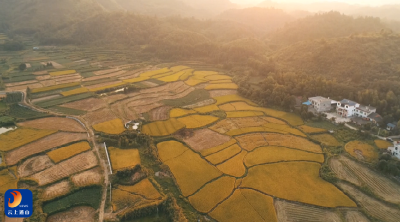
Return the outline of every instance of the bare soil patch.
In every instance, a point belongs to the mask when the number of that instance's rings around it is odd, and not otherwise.
[[[56,81],[54,80],[43,80],[45,81],[40,81],[41,84],[46,87],[49,86],[56,85]]]
[[[63,178],[69,177],[71,175],[91,168],[97,165],[98,163],[97,159],[95,155],[92,151],[88,151],[90,152],[83,153],[73,157],[54,166],[38,173],[33,175],[32,178],[38,181],[39,187],[59,180]]]
[[[65,107],[80,110],[89,111],[93,111],[108,107],[107,106],[107,105],[102,99],[96,98],[90,98],[82,100],[81,100],[69,103],[63,104],[60,106]]]
[[[47,155],[41,155],[43,156],[39,156],[33,157],[23,162],[18,168],[18,175],[21,177],[26,177],[43,170],[48,168],[54,165],[50,159]]]
[[[10,87],[14,86],[23,85],[34,83],[36,83],[39,81],[35,80],[31,80],[29,81],[25,81],[13,83],[9,83],[5,84],[7,86],[5,87]]]
[[[87,139],[87,133],[73,133],[59,132],[46,137],[13,150],[7,153],[5,158],[8,165],[13,165],[17,163],[21,160],[34,154],[42,152],[52,148],[61,146],[65,144],[73,142]]]
[[[98,167],[95,168],[75,175],[74,174],[71,178],[72,183],[73,181],[74,186],[79,187],[83,187],[101,184],[103,180],[103,176],[100,168]]]
[[[173,108],[169,106],[162,106],[158,108],[156,108],[154,109],[149,112],[150,116],[150,120],[153,121],[167,120],[169,117],[169,111]]]
[[[128,97],[124,94],[116,94],[114,95],[103,97],[102,98],[103,100],[109,104],[111,104],[117,101],[122,100]]]
[[[51,79],[51,76],[49,75],[44,75],[40,76],[37,76],[36,79],[39,80],[46,80]]]
[[[39,83],[31,83],[33,84],[22,85],[10,87],[7,87],[7,91],[13,91],[26,90],[27,88],[28,87],[32,89],[36,88],[40,88],[44,86],[43,85]]]
[[[65,195],[69,193],[71,189],[71,186],[68,180],[65,180],[50,186],[44,189],[42,196],[42,199],[45,201],[51,200],[61,196]]]
[[[345,213],[345,216],[346,222],[370,222],[368,218],[363,214],[361,212],[355,211],[349,211]]]
[[[221,145],[230,140],[229,136],[222,135],[213,131],[209,129],[205,128],[205,129],[196,130],[192,136],[188,138],[183,139],[190,147],[196,151],[200,151],[206,149],[207,149]]]
[[[209,92],[211,97],[213,98],[216,97],[230,95],[236,95],[238,94],[237,90],[210,90]]]
[[[86,131],[81,124],[76,121],[72,119],[67,118],[55,117],[47,117],[49,118],[44,118],[18,123],[19,126],[27,127],[31,128],[42,129],[57,130],[69,132],[86,132]]]
[[[92,112],[87,113],[84,117],[84,119],[88,121],[90,125],[94,125],[95,124],[104,122],[112,120],[117,118],[110,109],[106,108]]]
[[[72,221],[77,222],[94,222],[95,218],[96,210],[90,207],[84,206],[80,206],[82,207],[75,207],[63,212],[52,215],[47,218],[46,222],[68,222]]]

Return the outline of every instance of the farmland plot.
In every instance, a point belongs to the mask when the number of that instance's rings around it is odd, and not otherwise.
[[[360,212],[356,211],[349,211],[345,213],[345,218],[347,222],[370,222],[369,219]]]
[[[92,112],[87,113],[83,118],[87,121],[88,121],[90,125],[93,125],[107,121],[109,121],[113,120],[117,118],[110,109],[106,108]]]
[[[229,140],[229,141],[217,146],[210,148],[201,150],[200,152],[202,156],[207,156],[220,151],[235,144],[236,144],[237,141],[234,139],[233,139]]]
[[[32,128],[41,129],[52,130],[56,130],[70,132],[86,132],[86,131],[81,124],[74,120],[73,119],[56,117],[47,117],[49,118],[44,118],[18,123],[19,126]]]
[[[144,179],[132,186],[129,186],[119,185],[118,188],[119,189],[126,191],[130,193],[139,195],[143,196],[147,199],[154,200],[161,199],[162,197],[161,195],[149,180],[150,179]]]
[[[93,129],[94,129],[99,132],[102,132],[108,134],[117,135],[123,133],[126,129],[121,119],[115,119],[113,120],[104,122],[93,125]]]
[[[173,140],[170,141],[165,141],[157,144],[157,148],[159,157],[163,162],[165,162],[178,156],[182,154],[189,149],[187,147],[181,143]]]
[[[283,162],[281,163],[274,163],[266,165],[255,166],[250,168],[240,187],[246,188],[251,188],[274,196],[283,199],[291,200],[324,207],[356,207],[356,205],[353,201],[334,186],[319,177],[319,171],[321,166],[319,163],[305,162]]]
[[[321,133],[327,132],[327,130],[326,129],[318,128],[313,127],[305,125],[301,125],[303,126],[299,126],[299,129],[306,133],[310,134]]]
[[[96,210],[91,207],[86,206],[82,206],[80,207],[74,207],[62,212],[51,215],[45,220],[48,222],[67,222],[71,220],[73,221],[82,222],[95,222],[95,220]]]
[[[246,171],[246,169],[243,162],[244,158],[247,154],[247,152],[243,150],[242,152],[228,160],[216,166],[219,170],[225,174],[230,175],[236,177],[240,177],[244,175]]]
[[[12,175],[7,169],[3,169],[5,170],[0,170],[0,194],[4,195],[5,192],[9,189],[16,189],[17,187],[17,179],[13,176]]]
[[[210,162],[215,165],[220,164],[240,153],[242,151],[240,147],[236,144],[233,145],[216,153],[210,155],[205,158]]]
[[[84,141],[84,142],[75,143],[71,145],[56,149],[51,151],[47,153],[47,156],[51,158],[51,160],[55,163],[61,162],[63,160],[67,159],[71,157],[88,150],[91,148],[88,142]]]
[[[21,129],[14,130],[0,135],[0,151],[9,151],[29,143],[33,142],[42,138],[48,136],[57,132],[56,130],[43,130],[24,128],[19,128]]]
[[[60,132],[55,134],[51,135],[39,140],[23,146],[13,150],[7,153],[5,158],[8,165],[13,165],[17,163],[21,160],[34,154],[43,152],[52,148],[61,146],[65,144],[73,142],[87,139],[87,134],[79,133],[72,133]]]
[[[297,149],[310,152],[318,153],[322,153],[321,147],[318,145],[309,141],[309,140],[295,136],[290,135],[270,134],[264,133],[262,134],[270,146],[280,146]]]
[[[122,119],[126,122],[127,121],[133,120],[138,118],[138,115],[128,107],[126,105],[124,102],[118,102],[111,105],[111,109],[113,113]]]
[[[331,135],[327,134],[320,134],[316,135],[312,135],[311,138],[319,142],[324,146],[328,146],[335,147],[342,145],[336,140],[336,138]]]
[[[229,136],[222,135],[208,129],[201,129],[195,131],[193,136],[186,138],[182,139],[194,150],[199,151],[207,149],[221,145],[230,140]]]
[[[208,125],[217,121],[219,118],[214,116],[206,115],[190,115],[184,117],[178,118],[178,122],[179,121],[185,125],[188,129],[200,128],[204,126]]]
[[[26,177],[43,170],[48,168],[54,165],[47,155],[42,155],[40,156],[33,157],[23,162],[18,168],[18,175],[21,177]]]
[[[119,170],[127,168],[131,168],[141,163],[140,158],[139,151],[136,149],[121,149],[113,147],[109,147],[108,149],[110,156],[111,163],[113,170]]]
[[[163,136],[170,135],[181,129],[185,127],[185,125],[177,120],[173,118],[171,118],[165,121],[158,121],[147,124],[142,127],[143,133],[153,136]]]
[[[360,141],[351,141],[345,145],[345,149],[349,154],[358,159],[361,160],[369,162],[371,162],[378,159],[379,155],[375,148],[368,144]]]
[[[394,143],[383,140],[376,140],[374,141],[377,147],[381,149],[386,149],[391,146],[393,146],[393,144]]]
[[[103,174],[99,166],[90,170],[85,171],[81,173],[73,175],[71,178],[71,180],[75,187],[79,187],[79,188],[97,185],[99,185],[102,183],[103,179]]]
[[[197,111],[187,109],[175,108],[171,110],[169,116],[172,118],[174,118],[188,115],[193,114],[197,113],[195,112]]]
[[[106,103],[111,104],[124,99],[128,97],[124,94],[116,94],[114,95],[107,96],[100,98],[103,99]]]
[[[187,109],[191,109],[207,106],[215,103],[215,100],[213,99],[207,99],[202,101],[189,105],[188,105],[181,107]]]
[[[364,208],[365,208],[366,212],[375,218],[380,220],[383,221],[392,222],[396,222],[400,221],[400,210],[396,208],[391,207],[387,205],[382,202],[375,199],[363,193],[352,186],[344,183],[338,183],[339,187],[342,189],[351,196]]]
[[[229,95],[236,95],[238,93],[237,90],[209,90],[210,95],[212,98],[217,97]]]
[[[258,147],[264,146],[268,146],[269,144],[261,133],[253,133],[251,134],[243,135],[235,137],[235,138],[240,144],[242,148],[248,151],[251,151]]]
[[[38,182],[39,186],[42,186],[59,180],[70,176],[71,175],[82,171],[87,170],[97,165],[98,163],[97,159],[93,152],[89,151],[90,152],[83,153],[69,159],[51,167],[32,176],[33,179]]]
[[[336,212],[331,210],[324,209],[311,206],[307,206],[294,203],[282,200],[275,200],[275,206],[277,213],[278,221],[286,222],[289,221],[302,221],[325,222],[336,222],[341,221],[340,215]]]
[[[51,200],[61,196],[63,196],[69,193],[70,192],[72,187],[71,186],[68,180],[65,180],[45,188],[44,190],[41,198],[45,201]]]
[[[332,159],[330,162],[330,166],[340,179],[346,180],[356,185],[361,186],[365,186],[369,188],[372,192],[386,201],[398,204],[400,203],[400,186],[384,176],[379,174],[364,166],[344,156],[341,156],[337,159]]]
[[[161,107],[154,109],[149,112],[150,118],[151,121],[155,121],[166,120],[169,118],[169,111],[173,108],[169,106],[161,106]]]

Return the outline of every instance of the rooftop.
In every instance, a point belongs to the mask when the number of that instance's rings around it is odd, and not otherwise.
[[[359,103],[346,99],[344,99],[340,101],[340,103],[345,105],[354,106]]]
[[[308,99],[310,100],[314,100],[325,101],[329,101],[330,103],[331,99],[320,96],[315,96],[317,97],[312,97]]]
[[[370,113],[372,114],[368,115],[368,118],[373,119],[377,122],[382,122],[383,120],[382,116],[377,113],[373,112],[375,113]]]
[[[358,105],[360,106],[356,108],[362,111],[367,112],[368,112],[372,110],[376,110],[376,108],[371,106]]]

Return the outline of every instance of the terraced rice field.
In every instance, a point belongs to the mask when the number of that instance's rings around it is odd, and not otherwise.
[[[313,127],[305,125],[301,125],[303,126],[299,126],[299,129],[306,133],[310,134],[323,133],[328,131],[326,129],[318,128]]]
[[[161,195],[151,182],[147,179],[148,178],[144,179],[132,186],[128,186],[120,185],[119,184],[118,189],[129,192],[129,193],[143,196],[147,199],[154,200],[161,199],[162,197]]]
[[[18,123],[18,126],[25,127],[40,129],[49,130],[56,130],[68,132],[86,132],[86,131],[80,123],[72,119],[67,118],[53,117],[49,117],[47,118],[43,118],[24,122]]]
[[[184,139],[184,143],[185,141],[192,149],[196,151],[200,151],[211,148],[216,146],[221,145],[230,140],[229,136],[222,135],[215,132],[206,128],[204,129],[196,130],[193,135],[193,136]]]
[[[162,106],[160,107],[159,107],[150,111],[149,114],[151,122],[152,121],[156,121],[167,120],[169,117],[169,113],[172,108],[173,107],[167,106]]]
[[[376,140],[374,141],[376,146],[381,149],[387,149],[389,147],[393,146],[393,143],[388,141],[382,140]]]
[[[114,170],[120,170],[122,169],[135,167],[137,165],[141,163],[139,152],[137,149],[122,149],[113,147],[109,147],[108,150],[110,157],[112,168]]]
[[[379,154],[375,149],[374,147],[366,143],[359,141],[351,141],[345,145],[345,149],[347,153],[360,160],[370,162],[377,160],[379,156]]]
[[[4,194],[8,189],[16,189],[17,187],[17,179],[6,169],[2,169],[4,170],[0,170],[0,194]]]
[[[83,152],[87,151],[91,148],[88,142],[84,141],[85,142],[80,142],[54,150],[51,151],[46,154],[51,158],[51,160],[55,163],[57,163]]]
[[[344,156],[339,156],[341,157],[331,159],[329,163],[330,167],[335,172],[339,179],[345,180],[350,182],[358,186],[365,186],[369,188],[372,192],[386,201],[398,204],[400,203],[400,186],[384,176]]]
[[[200,128],[206,126],[215,122],[219,119],[218,117],[207,115],[190,115],[184,117],[178,118],[178,121],[182,123],[189,129]]]
[[[44,189],[43,193],[41,198],[45,201],[48,201],[67,194],[70,192],[72,187],[71,186],[68,180],[65,180],[49,186]]]
[[[163,136],[170,135],[181,129],[185,127],[185,125],[179,121],[173,118],[170,119],[165,121],[160,121],[154,122],[147,124],[142,127],[143,133],[153,136]]]
[[[331,135],[327,134],[319,134],[317,135],[312,135],[311,138],[321,143],[321,145],[325,146],[336,147],[341,145],[337,139]]]
[[[123,133],[126,129],[121,119],[116,119],[112,120],[100,123],[93,125],[93,129],[99,132],[102,132],[108,134],[117,135]]]

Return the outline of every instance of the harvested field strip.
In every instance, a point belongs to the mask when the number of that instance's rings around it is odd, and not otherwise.
[[[35,174],[31,177],[38,182],[39,186],[41,186],[52,183],[64,178],[68,177],[73,174],[92,168],[98,164],[97,159],[93,152],[90,151],[85,153],[80,154],[62,162],[45,170]]]
[[[339,159],[339,160],[345,168],[346,172],[348,169],[352,174],[340,175],[341,176],[355,175],[358,180],[360,185],[366,186],[375,194],[379,196],[386,201],[398,204],[400,203],[400,186],[389,179],[352,160],[346,157],[342,156]],[[343,179],[351,181],[352,178],[343,178]]]
[[[206,90],[210,90],[223,89],[238,89],[238,86],[234,83],[220,83],[218,84],[210,84],[205,87]]]
[[[88,142],[84,141],[85,142],[81,142],[77,143],[64,147],[48,152],[47,155],[51,158],[53,162],[57,163],[83,152],[88,150],[91,149],[91,148]]]
[[[356,184],[354,185],[361,186],[362,184],[362,183],[354,173],[345,165],[337,158],[330,158],[329,161],[329,165],[332,171],[336,174],[338,178],[342,180],[346,180],[351,183]]]
[[[49,74],[52,76],[58,76],[72,74],[76,73],[76,70],[67,70],[63,71],[51,72]]]
[[[194,208],[200,212],[204,213],[208,213],[210,211],[219,203],[231,195],[235,187],[234,187],[236,179],[232,177],[225,177],[218,178],[218,179],[207,184],[200,190],[196,193],[188,198],[190,203]]]
[[[120,82],[122,83],[117,83],[109,85],[99,87],[95,88],[91,88],[90,90],[91,92],[95,92],[111,88],[119,87],[127,84],[124,82]]]
[[[324,146],[328,146],[335,147],[342,145],[337,141],[337,139],[331,135],[327,134],[320,134],[316,135],[312,135],[311,138],[319,142]]]
[[[260,222],[268,221],[269,222],[277,222],[273,204],[273,200],[271,197],[267,196],[255,191],[238,189],[230,197],[215,208],[209,215],[216,220],[222,222],[241,222],[245,221]]]
[[[4,195],[7,190],[10,189],[16,189],[17,187],[17,179],[15,179],[15,177],[11,175],[7,169],[5,169],[0,171],[0,194]]]
[[[113,120],[93,125],[93,129],[97,131],[98,132],[102,132],[108,134],[117,135],[123,133],[126,129],[121,119],[115,119]]]
[[[83,87],[84,88],[78,88],[73,90],[67,91],[60,93],[64,96],[69,96],[73,95],[80,94],[88,92],[88,89]]]
[[[319,177],[319,172],[321,165],[317,163],[307,162],[284,162],[280,163],[275,163],[257,166],[250,168],[247,175],[243,180],[241,187],[246,188],[251,188],[276,197],[283,199],[291,200],[324,207],[356,207],[356,205],[353,201],[334,186]]]
[[[309,140],[295,136],[290,135],[270,134],[262,133],[264,134],[262,134],[270,146],[280,146],[297,149],[310,152],[318,153],[322,153],[321,147],[318,145],[309,141]]]
[[[107,104],[102,100],[98,98],[89,98],[65,104],[64,104],[61,106],[73,109],[75,109],[87,111],[94,111],[102,108],[106,108],[107,106]]]
[[[194,110],[200,113],[210,113],[214,111],[218,111],[219,109],[219,107],[215,105],[207,105],[209,106],[197,107],[199,108],[194,108]]]
[[[220,105],[224,104],[238,101],[242,101],[253,106],[257,106],[257,104],[253,103],[253,102],[238,95],[227,95],[225,96],[215,97],[216,101],[217,101],[215,105]]]
[[[379,154],[375,149],[375,148],[368,144],[360,141],[351,141],[345,145],[345,149],[349,154],[358,159],[361,160],[369,162],[371,162],[378,159],[379,155]]]
[[[366,211],[369,214],[375,218],[380,220],[383,221],[392,222],[396,222],[400,221],[400,210],[396,208],[391,207],[363,193],[352,186],[341,182],[337,184],[339,185],[339,187],[354,198]]]
[[[191,114],[193,114],[197,112],[195,111],[187,109],[175,108],[171,110],[170,111],[170,117],[173,118],[184,116]]]
[[[182,154],[189,149],[188,148],[188,147],[177,141],[172,141],[167,141],[158,143],[157,146],[158,153],[159,157],[162,161],[163,162],[165,162],[178,156]]]
[[[34,154],[43,152],[52,148],[61,146],[65,144],[70,143],[77,141],[86,140],[87,138],[87,134],[81,133],[71,133],[59,132],[46,137],[11,151],[6,154],[6,163],[9,165],[13,165],[17,163],[21,160]]]
[[[346,222],[370,222],[370,221],[366,216],[365,217],[363,213],[356,211],[349,211],[345,213],[345,218]]]
[[[102,192],[102,188],[100,187],[91,187],[93,188],[88,188],[82,189],[74,193],[56,200],[55,201],[47,202],[43,204],[43,212],[49,215],[57,213],[65,210],[75,206],[89,206],[95,208],[93,209],[98,209],[100,205],[101,199]]]
[[[216,102],[215,101],[214,99],[207,99],[199,102],[184,106],[181,108],[190,109],[202,107],[209,106],[207,105],[211,105]],[[206,91],[202,91],[206,93],[204,94],[207,94]]]
[[[19,177],[26,177],[43,170],[48,168],[54,165],[53,163],[48,156],[44,155],[39,155],[41,156],[36,156],[28,159],[21,164],[18,168],[18,173]]]
[[[108,74],[103,75],[99,76],[94,76],[86,78],[83,79],[83,82],[93,81],[95,80],[106,79],[114,77],[117,77],[122,75],[126,73],[126,71],[122,70],[123,71],[119,71]]]
[[[189,116],[178,118],[178,122],[179,121],[185,125],[188,129],[200,128],[215,122],[220,119],[218,117],[207,115],[209,116],[199,115],[191,115]]]
[[[248,151],[252,151],[254,149],[258,147],[264,146],[268,146],[268,142],[265,140],[264,136],[260,133],[252,133],[254,134],[249,134],[235,137],[235,138],[240,144],[242,148]]]
[[[206,159],[215,165],[220,164],[225,161],[240,153],[243,150],[236,144],[233,145],[216,153],[210,155],[206,157]]]
[[[71,191],[71,186],[68,180],[65,180],[60,182],[45,188],[41,197],[42,200],[44,201],[48,201],[67,194]]]
[[[62,97],[62,98],[45,101],[36,103],[36,105],[41,106],[39,107],[47,108],[53,106],[60,105],[62,104],[71,102],[88,98],[92,97],[94,95],[91,93],[82,93],[84,94],[79,94],[66,97]]]
[[[172,134],[181,129],[185,127],[185,125],[179,121],[173,118],[170,119],[165,121],[160,121],[154,122],[147,124],[142,127],[143,133],[153,136],[164,136]]]
[[[149,77],[144,77],[140,76],[142,77],[138,77],[130,79],[123,80],[124,82],[129,83],[135,83],[144,81],[149,79]]]
[[[237,90],[209,90],[210,96],[213,98],[222,96],[231,95],[236,95],[238,93]]]
[[[378,148],[382,149],[386,149],[391,146],[393,146],[393,143],[388,141],[382,140],[374,140],[375,143]]]
[[[108,96],[100,98],[103,99],[106,103],[111,104],[124,99],[128,97],[124,94],[117,94]]]
[[[140,182],[132,186],[127,186],[119,185],[118,188],[119,189],[135,194],[143,196],[147,199],[151,199],[153,200],[162,198],[161,194],[157,191],[151,182],[147,178],[140,181]]]
[[[218,146],[223,144],[227,142],[232,139],[228,136],[219,134],[213,131],[206,128],[204,129],[200,129],[195,131],[193,136],[186,138],[183,139],[185,143],[189,145],[193,150],[201,152],[203,150]]]
[[[327,132],[327,130],[325,129],[312,127],[307,125],[302,125],[298,127],[300,128],[299,129],[306,133],[310,134],[321,133]]]
[[[44,130],[24,128],[20,128],[20,129],[10,131],[6,133],[0,135],[0,151],[6,152],[12,150],[16,148],[32,142],[42,138],[48,136],[57,132],[56,130]]]
[[[227,116],[227,118],[239,118],[248,117],[263,116],[264,114],[263,112],[259,111],[228,111],[230,112],[226,112]]]
[[[110,109],[106,108],[104,109],[103,109],[92,112],[87,113],[84,117],[85,120],[89,122],[90,125],[95,125],[95,124],[107,121],[113,120],[117,118]]]
[[[33,89],[31,91],[32,93],[36,93],[50,91],[58,89],[67,88],[75,86],[79,86],[80,84],[79,82],[75,82],[73,83],[69,83],[65,84],[57,85],[46,87],[39,88]]]
[[[46,219],[47,222],[59,222],[64,221],[65,218],[68,218],[74,221],[79,221],[84,222],[82,221],[89,222],[95,222],[95,219],[96,211],[94,208],[85,206],[82,206],[78,207],[73,207],[65,211],[48,216]]]
[[[279,221],[302,221],[325,222],[335,222],[342,221],[339,214],[337,212],[330,210],[309,206],[294,203],[282,200],[275,200],[275,204],[277,215]]]
[[[138,149],[121,149],[113,147],[109,147],[108,150],[110,155],[111,163],[113,170],[120,170],[122,169],[135,167],[135,166],[140,164],[141,163],[140,156]]]
[[[156,108],[152,110],[149,112],[150,120],[152,121],[156,121],[167,120],[169,117],[169,111],[173,108],[169,106],[162,106],[157,108]]]
[[[234,177],[239,177],[243,176],[246,172],[246,169],[243,162],[244,157],[247,155],[247,152],[243,150],[241,153],[235,156],[219,165],[215,166],[223,173]]]
[[[167,68],[162,68],[164,69],[155,70],[146,72],[141,74],[140,76],[143,77],[152,77],[152,76],[164,73],[170,72],[171,70]]]
[[[216,146],[211,148],[205,149],[200,151],[201,155],[206,156],[207,156],[220,151],[235,144],[237,141],[234,139],[229,140],[228,142],[224,143],[221,145]]]
[[[71,177],[71,180],[75,187],[80,187],[78,188],[91,186],[95,185],[99,185],[102,183],[103,179],[103,172],[102,172],[100,167],[97,167],[90,170],[82,172],[83,173],[76,174]]]
[[[197,154],[192,151],[188,149],[183,154],[167,161],[163,163],[168,165],[175,178],[178,185],[181,191],[184,196],[188,196],[192,194],[196,191],[200,189],[203,185],[212,180],[216,178],[221,176],[222,174],[217,168],[209,164]]]
[[[261,147],[256,149],[248,154],[245,158],[245,163],[247,167],[249,167],[262,164],[279,162],[288,161],[312,161],[320,163],[324,162],[324,154],[318,154],[312,153],[281,147],[268,146],[270,147]]]

